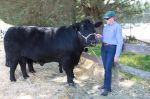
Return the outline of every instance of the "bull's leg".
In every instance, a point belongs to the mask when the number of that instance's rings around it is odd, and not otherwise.
[[[34,73],[35,73],[35,71],[33,67],[33,61],[29,59],[27,60],[29,72]]]
[[[75,67],[71,68],[71,74],[72,78],[75,78],[73,70],[74,68]]]
[[[62,73],[63,73],[62,66],[63,65],[59,64],[59,72]]]
[[[73,63],[70,57],[65,57],[64,59],[63,57],[63,61],[62,64],[63,68],[66,73],[67,77],[67,82],[69,86],[75,86],[72,75],[72,71],[73,67],[74,67],[72,63]]]
[[[16,62],[12,62],[9,64],[10,70],[10,80],[12,81],[16,81],[15,75],[15,71],[18,63]]]
[[[70,69],[64,69],[67,75],[67,82],[69,86],[75,86],[75,84],[73,80],[73,76],[72,71],[74,70]]]
[[[73,85],[74,83],[71,73],[71,70],[69,69],[65,69],[65,71],[67,75],[67,81],[69,85]]]
[[[26,62],[22,60],[20,61],[19,62],[21,69],[24,79],[27,79],[29,77],[26,71]]]

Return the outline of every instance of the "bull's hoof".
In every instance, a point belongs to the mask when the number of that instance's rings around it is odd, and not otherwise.
[[[24,76],[24,80],[25,79],[29,78],[29,75],[25,75],[27,76]]]
[[[30,73],[36,73],[36,71],[34,70],[29,70]]]
[[[16,82],[16,79],[14,78],[10,78],[11,82]]]
[[[74,83],[68,83],[68,85],[72,87],[76,87],[76,84]]]

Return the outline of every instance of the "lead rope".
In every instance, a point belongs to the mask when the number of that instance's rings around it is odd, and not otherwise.
[[[79,30],[78,32],[86,41],[87,42],[88,37],[92,35],[96,35],[96,33],[90,34],[86,37],[84,35],[83,36]],[[97,56],[93,50],[91,48],[92,52],[96,58],[99,65],[101,64],[99,56],[98,58]]]
[[[96,58],[96,59],[98,63],[97,63],[99,71],[98,76],[100,79],[101,75],[100,73],[102,72],[100,72],[101,68],[100,67],[101,63],[100,59],[95,53],[91,48],[91,50],[92,52]],[[99,80],[95,80],[95,81],[98,85],[100,83]],[[93,69],[94,71],[94,66]]]
[[[87,42],[88,37],[90,37],[92,35],[96,35],[96,33],[90,34],[87,36],[82,35],[80,31],[78,31],[78,35],[79,34],[86,40],[86,44]],[[92,51],[92,52],[96,58],[98,63],[97,65],[98,65],[100,71],[100,66],[99,65],[101,64],[99,56],[98,58],[97,56],[93,50]],[[94,71],[94,67],[92,67],[93,69]],[[100,73],[99,76],[100,77],[101,77]],[[100,83],[98,81],[95,82]]]

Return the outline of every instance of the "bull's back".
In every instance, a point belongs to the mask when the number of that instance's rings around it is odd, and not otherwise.
[[[28,26],[24,27],[22,26],[20,27],[12,27],[8,29],[4,38],[4,43],[6,54],[9,53],[14,53],[18,55],[19,56],[23,56],[28,57],[32,59],[34,59],[42,57],[42,58],[46,57],[50,57],[50,56],[54,57],[54,56],[58,57],[59,55],[63,55],[62,56],[67,53],[68,54],[74,51],[79,49],[75,46],[79,46],[78,45],[74,43],[74,34],[64,28],[58,28],[60,29],[41,27],[32,27]]]
[[[33,29],[29,27],[30,28],[21,26],[19,27],[20,26],[16,27],[18,26],[9,28],[4,37],[4,46],[6,54],[8,54],[8,53],[12,55],[12,54],[19,55],[22,49],[25,49],[23,48],[28,47],[26,46],[33,43],[29,41],[34,40],[35,40],[35,36],[37,35],[33,35],[36,33],[32,32],[32,31],[36,30],[33,28]],[[36,39],[38,39],[37,37]]]
[[[8,29],[8,31],[6,33],[4,37],[4,44],[6,44],[6,45],[8,44],[8,45],[14,44],[15,45],[15,44],[23,43],[25,40],[26,39],[26,36],[25,36],[27,34],[25,32],[24,29],[21,28],[20,27],[12,27]],[[6,44],[6,43],[8,43]],[[11,47],[11,46],[10,47]]]

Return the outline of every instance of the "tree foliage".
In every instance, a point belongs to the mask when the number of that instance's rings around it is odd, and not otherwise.
[[[0,0],[0,18],[9,23],[18,25],[22,24],[27,25],[42,25],[52,26],[57,25],[71,24],[72,20],[71,14],[72,10],[72,4],[73,4],[71,0],[69,2],[65,0]]]
[[[149,3],[147,2],[143,4],[141,1],[142,0],[78,0],[78,4],[80,5],[80,9],[82,9],[82,11],[79,11],[84,13],[84,16],[90,16],[94,19],[102,18],[102,16],[105,12],[109,10],[113,10],[117,12],[118,16],[119,19],[121,20],[125,18],[133,17],[137,15],[142,15],[143,11],[146,9],[150,8]]]
[[[19,25],[23,24],[26,25],[37,25],[56,26],[70,24],[85,18],[90,18],[94,20],[102,19],[103,14],[108,10],[112,10],[116,11],[118,18],[120,21],[141,15],[145,9],[149,9],[150,8],[149,3],[145,2],[147,3],[142,4],[140,1],[142,0],[0,0],[0,18],[9,23]]]

